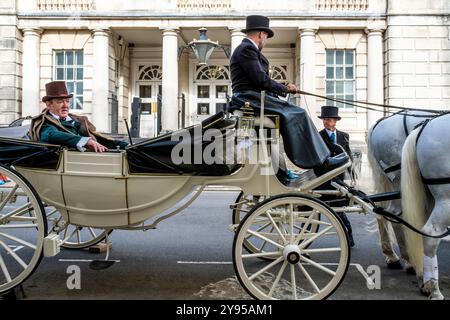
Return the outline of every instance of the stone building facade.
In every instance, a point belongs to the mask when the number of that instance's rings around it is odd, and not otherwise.
[[[89,116],[101,131],[112,132],[112,118],[129,118],[133,96],[142,98],[141,133],[145,136],[155,136],[158,117],[165,131],[196,123],[223,108],[226,93],[232,94],[229,71],[229,60],[223,50],[215,50],[206,66],[199,66],[192,51],[180,49],[198,36],[198,28],[206,27],[209,38],[232,50],[242,41],[244,35],[240,31],[245,25],[245,15],[261,13],[270,17],[275,34],[264,51],[271,64],[271,75],[275,80],[294,82],[301,89],[321,95],[412,107],[450,109],[450,2],[443,0],[309,0],[304,1],[272,0],[243,1],[239,0],[162,0],[158,1],[88,0],[0,0],[0,124],[6,124],[21,116],[37,114],[44,106],[39,100],[44,94],[45,82],[58,79],[68,80],[69,89],[75,94],[73,111]],[[385,113],[340,105],[342,118],[340,128],[349,132],[353,141],[364,141],[368,128]],[[316,122],[322,105],[328,103],[322,99],[302,95],[296,102],[307,110]],[[162,97],[162,108],[158,114],[155,104],[159,93]],[[118,132],[126,132],[123,122],[119,121]],[[112,108],[115,98],[118,102],[118,109]]]

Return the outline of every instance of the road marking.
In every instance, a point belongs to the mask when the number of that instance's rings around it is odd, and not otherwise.
[[[177,261],[178,264],[204,264],[221,265],[232,264],[232,262],[222,261]]]
[[[177,261],[178,264],[201,264],[206,265],[204,264],[213,265],[225,265],[232,264],[232,262],[224,261]],[[369,284],[373,284],[373,280],[372,279],[365,271],[361,264],[354,263],[350,263],[349,265],[354,267],[360,272],[367,282]],[[322,265],[335,266],[339,265],[336,263],[319,263]]]
[[[16,252],[22,249],[23,247],[24,249],[24,246],[8,245],[11,249],[14,249],[11,251]],[[10,254],[9,251],[8,254]]]
[[[103,260],[96,260],[80,259],[60,259],[57,261],[62,262],[84,262],[101,261],[105,261]],[[109,261],[120,262],[120,260],[107,260]]]

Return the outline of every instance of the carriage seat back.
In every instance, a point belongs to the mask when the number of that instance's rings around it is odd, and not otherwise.
[[[14,126],[4,127],[0,128],[0,137],[14,138],[19,139],[30,140],[29,132],[30,126],[31,125],[25,125],[23,126]]]

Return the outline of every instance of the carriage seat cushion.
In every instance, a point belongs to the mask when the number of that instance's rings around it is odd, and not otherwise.
[[[24,126],[4,127],[0,128],[0,137],[14,138],[19,139],[30,140],[29,132],[30,128],[30,125],[24,125]]]

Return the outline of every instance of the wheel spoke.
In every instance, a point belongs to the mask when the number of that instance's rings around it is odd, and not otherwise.
[[[290,218],[290,228],[291,242],[293,238],[294,240],[294,221],[293,204],[291,203],[289,204]]]
[[[26,246],[34,250],[36,250],[36,246],[26,241],[10,235],[0,232],[0,236],[2,236],[9,239]]]
[[[290,268],[291,277],[292,287],[295,301],[296,299],[297,301],[297,292],[296,283],[295,270],[295,266],[292,264],[291,263]]]
[[[33,222],[37,221],[37,218],[35,217],[30,217],[14,216],[16,217],[11,217],[7,220],[10,221],[35,221]]]
[[[7,245],[2,241],[0,241],[0,245],[4,247],[7,252],[25,269],[29,266]]]
[[[81,235],[80,231],[81,229],[82,228],[78,227],[76,229],[77,232],[76,232],[78,244],[82,243],[81,242]]]
[[[272,230],[275,229],[280,236],[283,242],[283,244],[286,244],[287,242],[285,237],[284,236],[281,232],[270,213],[267,210],[266,214],[273,226]]]
[[[249,277],[250,282],[251,281],[260,275],[274,266],[282,261],[285,258],[282,256],[280,257],[264,267],[257,272],[253,274]]]
[[[333,248],[324,248],[306,249],[302,250],[303,253],[311,254],[312,253],[325,253],[334,252],[338,252],[342,251],[342,249],[337,247]]]
[[[3,272],[4,275],[8,283],[12,281],[11,277],[4,261],[0,252],[0,267]]]
[[[262,226],[258,228],[255,232],[258,232],[264,229],[271,224],[269,223],[271,222],[268,222],[266,223]],[[249,235],[244,238],[247,239],[248,239],[252,237],[254,235]]]
[[[284,262],[278,273],[276,278],[269,292],[268,296],[271,297],[272,297],[275,289],[281,278],[288,263],[289,262],[285,261]]]
[[[314,282],[312,278],[306,270],[302,265],[303,264],[299,263],[297,264],[304,275],[308,281],[312,286],[317,293],[321,292],[320,291],[320,290],[316,283]]]
[[[29,211],[29,209],[30,203],[27,203],[17,208],[9,213],[0,217],[0,222],[7,219],[10,220],[11,220],[12,217],[17,215],[21,215]]]
[[[247,232],[267,242],[268,242],[281,249],[283,249],[285,248],[281,245],[262,235],[258,233],[251,230],[247,230]]]
[[[46,215],[47,217],[48,218],[52,216],[53,215],[59,211],[55,208],[55,210],[54,208],[51,212]]]
[[[38,226],[35,224],[13,224],[9,225],[0,225],[0,229],[12,229],[29,228],[35,228]]]
[[[16,184],[8,194],[5,198],[0,204],[0,211],[3,210],[4,206],[6,205],[17,190],[19,186]]]
[[[95,233],[94,229],[91,227],[88,228],[88,229],[94,239],[95,237],[96,239],[97,235]]]
[[[299,243],[307,229],[314,215],[314,213],[310,214],[306,222],[305,222],[303,227],[300,233],[295,240],[294,243]]]
[[[263,252],[247,254],[243,254],[242,257],[243,259],[250,258],[268,257],[277,257],[281,256],[282,253],[279,251],[275,251],[277,252]]]
[[[302,255],[301,254],[300,259],[317,268],[333,276],[337,275],[335,274],[337,273],[333,271],[314,261],[307,258]]]
[[[267,242],[263,242],[262,246],[260,247],[262,248],[258,248],[260,249],[257,251],[262,252],[263,252],[263,250],[267,244]],[[269,233],[272,233],[274,228],[275,227],[272,227]]]

